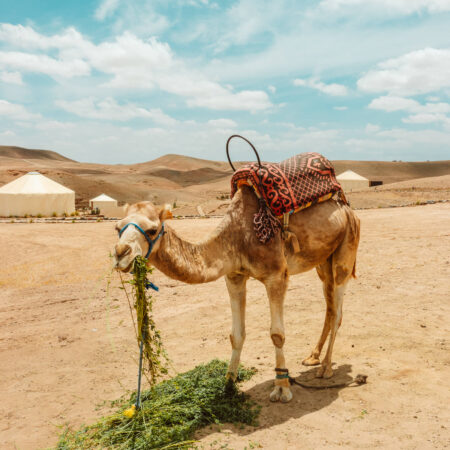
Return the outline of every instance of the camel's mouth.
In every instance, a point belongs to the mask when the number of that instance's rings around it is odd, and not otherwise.
[[[130,272],[132,268],[134,262],[134,258],[126,267],[121,267],[120,265],[120,261],[117,261],[115,268],[117,270],[126,273]]]

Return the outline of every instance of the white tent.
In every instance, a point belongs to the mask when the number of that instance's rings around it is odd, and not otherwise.
[[[368,179],[356,173],[351,170],[347,170],[341,174],[336,177],[338,182],[339,182],[344,191],[349,192],[353,190],[357,190],[362,189],[369,187],[370,183]]]
[[[103,208],[104,207],[117,207],[118,203],[117,200],[114,199],[105,194],[102,194],[94,198],[89,201],[90,207],[93,209],[98,208],[99,210]]]
[[[25,175],[5,185],[0,188],[0,216],[11,216],[38,215],[49,216],[54,213],[59,214],[65,213],[70,214],[75,210],[75,192],[37,172],[30,172]]]
[[[118,202],[114,199],[105,194],[102,194],[94,198],[89,201],[90,207],[93,209],[98,209],[100,213],[106,217],[113,218],[124,218],[124,208],[118,206]]]

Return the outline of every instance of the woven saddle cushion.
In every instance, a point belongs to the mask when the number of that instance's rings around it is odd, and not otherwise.
[[[244,184],[252,186],[260,197],[264,199],[272,214],[279,218],[288,213],[294,213],[319,202],[325,201],[332,197],[334,193],[339,192],[342,201],[346,202],[341,186],[336,180],[334,168],[329,160],[320,154],[308,152],[296,155],[279,163],[263,163],[261,170],[257,163],[245,165],[235,172],[231,181],[231,199],[239,187]]]

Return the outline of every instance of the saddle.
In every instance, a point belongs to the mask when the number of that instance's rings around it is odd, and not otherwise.
[[[247,164],[235,172],[231,181],[231,199],[242,185],[248,185],[253,188],[259,200],[259,209],[254,218],[254,228],[259,242],[268,243],[282,228],[280,218],[283,222],[285,231],[287,231],[289,215],[331,198],[336,194],[340,202],[348,204],[340,184],[336,180],[334,168],[329,160],[319,153],[308,152],[296,155],[279,163],[265,163],[260,166],[255,163]]]

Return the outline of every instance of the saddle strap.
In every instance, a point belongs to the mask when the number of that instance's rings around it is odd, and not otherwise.
[[[288,230],[289,224],[289,219],[290,213],[284,213],[283,216],[283,232],[282,236],[284,241],[288,244],[291,244],[294,251],[294,253],[296,253],[300,252],[300,247],[297,236],[292,232]]]

